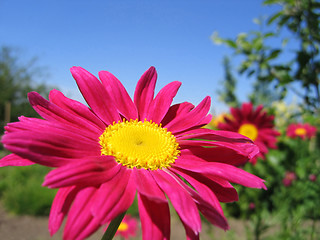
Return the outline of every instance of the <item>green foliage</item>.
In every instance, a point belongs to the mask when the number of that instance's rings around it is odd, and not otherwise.
[[[21,215],[25,214],[32,215],[48,215],[50,211],[51,205],[54,197],[56,193],[56,190],[45,188],[41,186],[45,175],[49,172],[49,168],[38,165],[31,165],[33,166],[17,167],[6,167],[0,168],[0,198],[2,203],[7,210],[15,214]]]
[[[288,91],[292,91],[298,96],[302,98],[307,110],[314,113],[320,109],[320,90],[319,86],[320,62],[319,54],[320,40],[320,4],[315,0],[265,0],[264,5],[280,4],[282,9],[272,15],[264,21],[262,20],[258,21],[262,29],[271,29],[264,32],[260,31],[252,31],[248,33],[241,33],[234,39],[223,38],[219,37],[217,33],[213,33],[212,40],[218,44],[224,44],[232,49],[234,54],[242,57],[242,61],[238,69],[239,73],[255,79],[253,94],[249,98],[254,104],[267,103],[276,100],[280,100],[284,98]],[[290,46],[287,50],[283,44],[287,43],[289,38],[293,39],[295,47]],[[289,37],[283,37],[284,30],[288,31]],[[298,90],[294,84],[293,83],[298,83]],[[287,60],[288,56],[293,56],[291,59]],[[278,32],[273,30],[277,26]],[[272,46],[267,43],[273,41]],[[278,45],[273,45],[276,40]]]
[[[133,204],[130,206],[126,213],[130,215],[135,217],[139,217],[138,203],[137,196],[134,200]]]
[[[250,222],[248,234],[248,239],[316,239],[315,236],[320,235],[319,230],[315,227],[317,221],[320,222],[320,210],[318,206],[320,205],[320,190],[319,186],[320,182],[320,135],[318,132],[318,136],[313,138],[304,140],[300,138],[290,139],[284,133],[279,139],[277,149],[270,150],[265,160],[259,159],[256,165],[248,164],[244,165],[245,170],[266,180],[268,190],[264,191],[237,186],[239,197],[239,202],[228,204],[225,210],[229,215],[246,220]],[[294,173],[295,177],[289,185],[285,185],[283,181],[288,172]],[[318,116],[307,115],[303,116],[312,122],[317,124],[318,130],[320,125]],[[269,230],[280,227],[278,231],[272,230],[271,235]]]
[[[3,133],[3,126],[9,121],[17,121],[19,116],[38,117],[37,113],[33,110],[28,101],[27,96],[28,92],[36,91],[45,96],[47,96],[49,92],[48,87],[44,84],[36,84],[34,81],[34,77],[42,75],[42,69],[35,67],[35,60],[32,60],[25,64],[20,62],[16,52],[14,50],[7,47],[2,47],[0,50],[0,130],[0,134]]]
[[[225,57],[223,62],[225,73],[225,78],[223,82],[223,85],[224,89],[218,92],[220,100],[226,103],[230,106],[235,107],[239,106],[238,100],[235,93],[236,85],[236,80],[232,74],[231,69],[230,61],[228,57]]]

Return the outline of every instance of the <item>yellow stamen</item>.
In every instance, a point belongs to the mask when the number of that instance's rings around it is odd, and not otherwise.
[[[123,231],[121,232],[127,231],[129,227],[127,223],[123,222],[121,222],[118,228],[118,231]]]
[[[135,120],[125,121],[112,124],[108,126],[100,137],[100,144],[102,148],[101,151],[102,155],[110,155],[114,156],[117,162],[129,168],[141,168],[153,170],[170,167],[172,163],[174,163],[181,151],[178,150],[179,146],[174,135],[166,129],[151,121],[143,121],[145,122]]]
[[[299,128],[295,129],[295,134],[299,136],[305,136],[306,134],[306,129],[304,128]]]
[[[249,138],[253,141],[255,141],[258,136],[258,130],[256,126],[252,124],[248,123],[244,124],[242,124],[239,129],[238,132],[239,133]]]

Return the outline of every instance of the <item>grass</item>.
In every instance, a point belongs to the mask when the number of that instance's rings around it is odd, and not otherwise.
[[[49,189],[41,186],[43,181],[44,177],[50,170],[49,168],[37,165],[31,165],[33,166],[13,167],[4,167],[0,168],[0,199],[5,209],[10,212],[19,215],[24,215],[45,216],[49,214],[52,202],[57,190],[53,189]],[[1,151],[0,155],[1,157],[4,155]]]

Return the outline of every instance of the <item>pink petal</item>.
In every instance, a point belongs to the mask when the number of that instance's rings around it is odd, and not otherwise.
[[[244,116],[245,119],[250,119],[251,116],[250,116],[253,110],[253,106],[252,103],[243,103],[242,106],[242,112]]]
[[[98,157],[89,157],[85,159],[74,159],[74,163],[63,166],[53,170],[46,175],[43,185],[52,188],[58,188],[76,185],[81,187],[90,186],[97,186],[107,181],[113,177],[120,170],[120,165],[116,162],[112,156],[100,156]]]
[[[69,112],[72,114],[76,115],[76,116],[85,120],[88,122],[92,123],[98,127],[99,128],[103,130],[107,127],[106,126],[92,111],[92,110],[85,105],[80,102],[77,101],[66,97],[59,91],[54,89],[55,90],[50,91],[49,98],[49,99],[52,103]]]
[[[263,105],[258,105],[253,113],[252,118],[252,119],[256,119],[261,113],[261,112],[263,109]]]
[[[237,201],[239,200],[237,192],[231,184],[227,181],[223,179],[216,177],[209,177],[205,176],[200,173],[191,172],[183,169],[179,169],[173,168],[170,170],[174,171],[178,171],[180,175],[181,171],[182,172],[186,174],[196,180],[202,183],[206,186],[210,188],[218,198],[219,202],[232,202]]]
[[[51,157],[46,157],[41,154],[38,154],[34,152],[30,152],[25,149],[26,148],[16,147],[12,147],[9,145],[4,145],[7,149],[21,156],[23,156],[23,158],[29,158],[33,160],[33,162],[46,166],[51,167],[57,167],[62,166],[71,162],[72,160],[73,159],[59,157],[55,156]]]
[[[209,124],[212,120],[212,115],[210,114],[208,114],[203,120],[199,122],[199,126],[200,125],[198,128],[202,127]]]
[[[189,140],[181,140],[177,139],[179,144],[182,149],[193,147],[193,146],[198,147],[202,146],[215,147],[223,147],[231,149],[242,155],[246,156],[250,159],[255,157],[259,152],[259,148],[254,144],[248,143],[237,143],[219,142],[209,141]]]
[[[90,222],[82,228],[80,233],[78,234],[77,239],[86,239],[92,234],[98,230],[101,226],[101,224],[97,219],[93,218],[92,218]],[[92,217],[91,215],[90,217]]]
[[[198,208],[205,217],[213,224],[225,230],[229,228],[228,225],[226,218],[223,215],[222,211],[218,210],[208,202],[207,203],[207,199],[205,199],[198,194],[195,190],[190,187],[184,182],[175,174],[172,171],[168,170],[168,173],[178,182],[181,187],[187,191],[197,205]],[[185,226],[187,223],[182,219],[181,219]],[[194,232],[194,235],[197,236],[199,232]],[[186,232],[191,231],[186,228]]]
[[[134,168],[133,171],[134,180],[136,184],[138,192],[146,197],[151,200],[157,202],[167,202],[167,200],[164,194],[160,188],[159,188],[154,179],[148,170],[142,169],[138,169]]]
[[[93,133],[90,137],[87,131],[82,131],[83,129],[74,128],[73,126],[64,124],[59,122],[53,122],[35,118],[29,118],[21,116],[19,118],[20,122],[15,122],[9,123],[5,128],[8,134],[15,132],[33,132],[32,135],[35,134],[47,135],[50,134],[55,134],[61,137],[72,138],[81,140],[89,142],[85,145],[89,145],[89,148],[91,148],[90,144],[97,144],[99,135]],[[77,141],[72,141],[72,145],[76,145]],[[51,133],[52,130],[56,133]]]
[[[174,166],[194,172],[200,173],[206,176],[206,175],[221,178],[231,182],[239,184],[247,187],[256,188],[261,188],[266,189],[266,187],[263,180],[241,169],[228,164],[213,162],[204,162],[196,161],[192,159],[185,159],[179,158],[175,161]]]
[[[201,182],[194,178],[192,178],[197,175],[193,175],[193,177],[192,177],[184,172],[178,169],[170,168],[172,169],[170,170],[184,178],[190,184],[194,187],[194,188],[199,194],[199,195],[209,203],[210,203],[213,208],[222,216],[223,216],[223,211],[221,207],[220,203],[214,192],[214,188],[210,188],[208,187],[213,185],[211,184],[207,185]],[[201,175],[199,176],[200,180],[205,181],[204,176],[201,180]],[[208,181],[205,182],[208,183]]]
[[[191,111],[185,114],[181,114],[175,118],[165,126],[170,132],[175,133],[191,128],[197,125],[207,116],[208,112],[210,109],[210,98],[209,96],[205,98],[204,98],[202,102],[195,108]]]
[[[46,166],[57,167],[71,162],[73,158],[81,158],[84,156],[97,156],[101,155],[99,143],[91,140],[75,133],[70,132],[70,129],[68,130],[57,128],[50,125],[46,120],[34,119],[30,123],[38,122],[32,126],[28,123],[22,122],[12,123],[8,125],[8,132],[3,136],[2,141],[3,145],[9,150],[21,157]],[[21,131],[11,131],[10,128],[17,128]]]
[[[22,158],[17,155],[13,154],[10,154],[4,157],[0,160],[0,167],[11,166],[26,166],[34,164],[35,163],[27,159]]]
[[[105,220],[108,214],[113,208],[117,208],[117,204],[121,198],[124,193],[131,175],[131,171],[125,167],[121,167],[119,172],[110,180],[101,185],[97,192],[97,196],[94,204],[92,210],[93,215],[101,222]]]
[[[227,220],[224,216],[222,216],[208,204],[207,203],[203,201],[199,201],[199,204],[197,204],[199,210],[211,224],[215,225],[225,230],[229,230],[229,226]]]
[[[138,119],[138,113],[135,105],[126,90],[122,84],[114,75],[109,72],[105,71],[100,71],[99,73],[99,77],[109,94],[112,98],[118,110],[127,120],[132,119]]]
[[[79,189],[74,187],[69,187],[65,188],[60,188],[57,193],[52,204],[49,217],[49,221],[48,225],[50,234],[52,236],[58,231],[62,223],[65,216],[68,212],[71,205]]]
[[[89,187],[91,188],[86,188],[78,192],[74,201],[69,211],[68,216],[64,230],[63,239],[79,239],[78,237],[86,226],[90,224],[94,220],[90,210],[92,206],[93,200],[94,200],[97,189],[93,187]],[[95,231],[98,227],[97,225]]]
[[[244,118],[243,114],[242,116],[242,112],[239,108],[235,108],[231,107],[230,110],[231,113],[234,118],[234,119],[230,121],[235,122],[239,122],[240,125],[241,123],[241,122]]]
[[[204,129],[205,128],[201,129],[197,129],[183,132],[179,134],[175,135],[179,140],[195,138],[200,139],[213,140],[217,141],[230,142],[243,142],[241,143],[253,142],[250,139],[238,133],[234,132],[218,130]]]
[[[161,170],[152,171],[152,175],[153,175],[157,183],[160,187],[166,194],[183,222],[192,229],[195,234],[201,232],[201,222],[198,210],[196,204],[186,190],[182,188],[175,178],[173,178],[167,173]]]
[[[156,123],[160,123],[168,111],[173,100],[178,90],[181,85],[181,82],[176,81],[168,84],[163,88],[161,89],[153,101],[151,102],[147,116],[146,115],[147,120],[151,120]]]
[[[80,67],[72,67],[70,70],[73,76],[77,83],[80,90],[86,101],[91,108],[98,117],[102,120],[108,125],[114,123],[112,122],[117,122],[121,119],[116,108],[112,99],[100,81],[93,75],[84,69]]]
[[[210,148],[198,147],[193,147],[189,149],[182,149],[181,152],[181,156],[184,157],[195,158],[198,160],[206,161],[211,162],[219,162],[228,164],[236,166],[241,166],[248,162],[248,160],[249,160],[247,155],[240,154],[237,152],[231,149],[224,147],[217,146],[217,147]]]
[[[165,126],[174,119],[180,116],[181,115],[189,113],[194,107],[194,105],[188,102],[183,102],[183,103],[172,105],[169,109],[167,113],[161,122],[163,127]]]
[[[92,142],[92,141],[96,142],[99,135],[95,134],[90,136],[88,136],[88,132],[85,130],[81,129],[56,121],[49,121],[37,118],[30,118],[22,116],[18,118],[20,122],[14,122],[8,123],[6,127],[5,125],[6,134],[9,133],[23,131],[31,131],[43,133],[50,129],[51,130],[54,128],[57,132],[62,133],[62,132],[66,135],[74,136],[76,135],[82,139],[86,139]]]
[[[196,191],[189,187],[186,183],[182,181],[180,177],[179,177],[173,173],[171,173],[171,176],[178,182],[180,186],[184,188],[190,195],[193,199],[197,205],[198,208],[201,212],[212,224],[216,225],[221,228],[227,230],[229,227],[226,219],[221,212],[216,210],[213,206],[208,203],[206,199],[202,198]],[[195,231],[193,235],[197,236],[199,234]],[[190,231],[187,227],[186,229],[186,233],[190,232]],[[185,226],[187,222],[185,222],[181,219],[183,222]],[[170,173],[170,169],[168,172]]]
[[[101,135],[102,130],[93,123],[78,117],[78,116],[69,112],[46,100],[42,96],[35,92],[30,92],[28,95],[30,103],[35,110],[44,118],[50,121],[54,121],[60,123],[70,125],[75,128],[79,132],[83,132],[84,135],[89,136],[94,139],[95,139]]]
[[[219,123],[218,125],[218,129],[224,129],[222,130],[237,132],[239,128],[240,125],[241,124],[232,120],[230,120],[226,117],[223,119],[225,119],[225,123]]]
[[[149,110],[149,107],[153,99],[155,86],[156,85],[157,75],[156,71],[154,67],[150,67],[142,76],[138,82],[135,90],[134,97],[134,102],[138,110],[139,115],[139,119],[143,121],[146,117]]]
[[[136,186],[134,182],[132,174],[131,174],[130,178],[128,181],[128,183],[122,195],[121,195],[119,200],[106,215],[102,223],[106,223],[110,221],[116,217],[120,214],[128,210],[128,209],[132,204],[135,198],[136,190]]]
[[[198,240],[200,239],[199,234],[200,233],[197,233],[193,232],[191,228],[181,219],[180,219],[182,222],[185,229],[186,235],[186,240]]]
[[[142,237],[143,239],[162,240],[170,240],[170,213],[169,208],[167,203],[163,202],[159,202],[151,201],[144,195],[138,194],[138,203],[140,218],[141,219]]]

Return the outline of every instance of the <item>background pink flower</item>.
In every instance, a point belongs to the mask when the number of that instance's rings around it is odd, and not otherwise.
[[[123,219],[116,233],[116,237],[118,235],[123,237],[125,239],[130,239],[131,237],[135,237],[137,234],[138,226],[138,222],[136,218],[134,218],[127,214]]]
[[[293,172],[286,172],[283,181],[284,186],[287,186],[285,187],[291,186],[292,182],[296,180],[297,178],[296,174]]]
[[[294,138],[299,137],[303,139],[309,139],[314,136],[316,135],[317,129],[316,127],[311,125],[307,123],[293,123],[289,125],[287,129],[287,136],[291,138]]]
[[[255,203],[251,202],[249,204],[249,210],[252,210],[250,211],[255,210],[256,206]]]
[[[260,152],[257,157],[265,158],[265,154],[267,153],[269,148],[276,148],[277,136],[281,134],[274,129],[274,125],[273,122],[274,116],[268,114],[263,110],[263,106],[259,105],[256,109],[254,109],[252,103],[243,103],[240,108],[231,108],[231,117],[225,116],[225,123],[219,123],[218,128],[222,130],[237,132],[251,139],[259,148]],[[257,158],[251,159],[251,163],[256,163]]]
[[[314,174],[310,174],[309,176],[309,180],[313,182],[315,182],[317,180],[317,176]]]

